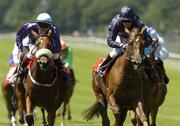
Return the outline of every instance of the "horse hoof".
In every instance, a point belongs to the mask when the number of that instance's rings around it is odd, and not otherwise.
[[[24,122],[24,119],[19,119],[20,124],[24,124],[25,120]]]
[[[34,119],[33,115],[26,115],[26,120],[28,124],[29,125],[35,124],[34,123]]]

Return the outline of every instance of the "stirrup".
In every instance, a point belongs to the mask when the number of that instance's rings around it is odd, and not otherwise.
[[[104,76],[104,72],[101,70],[100,71],[99,69],[98,74],[101,78]]]

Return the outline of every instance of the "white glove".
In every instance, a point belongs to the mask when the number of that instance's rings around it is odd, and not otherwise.
[[[31,54],[34,55],[37,51],[37,46],[32,44],[30,44],[29,47]]]
[[[127,44],[123,44],[122,47],[124,49],[126,49],[128,45],[128,42]]]

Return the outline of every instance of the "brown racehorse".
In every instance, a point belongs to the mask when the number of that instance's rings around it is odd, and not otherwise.
[[[152,126],[156,126],[156,120],[159,107],[162,105],[165,99],[165,97],[167,93],[167,87],[164,81],[163,76],[163,68],[161,68],[154,59],[154,53],[152,53],[151,59],[153,62],[154,66],[156,69],[159,75],[160,79],[158,82],[153,82],[151,81],[147,78],[143,80],[144,86],[143,92],[144,106],[145,113],[148,119],[148,121],[151,125]],[[137,123],[140,126],[142,126],[142,124],[136,116],[136,114],[135,113],[131,113],[132,115],[132,122],[134,126],[137,126]],[[151,122],[150,122],[149,118],[151,114]],[[145,71],[147,69],[149,69],[145,67]]]
[[[84,112],[84,117],[87,121],[88,120],[92,119],[95,115],[99,115],[100,114],[102,118],[102,126],[110,126],[110,122],[107,113],[107,104],[109,105],[113,112],[115,118],[115,122],[114,126],[122,126],[125,120],[126,116],[128,110],[133,110],[138,116],[143,124],[143,126],[148,126],[148,122],[144,112],[143,109],[143,100],[142,96],[143,96],[142,92],[143,88],[142,77],[142,64],[141,66],[143,55],[143,51],[145,44],[143,32],[144,32],[144,28],[143,27],[140,31],[138,28],[135,28],[131,31],[125,30],[128,34],[129,35],[129,39],[128,46],[123,55],[118,57],[109,72],[108,71],[105,77],[105,80],[107,84],[104,84],[102,78],[99,77],[97,73],[93,71],[92,75],[93,77],[92,84],[94,92],[96,96],[96,103],[91,107]],[[107,85],[107,87],[104,86]]]
[[[161,82],[156,85],[155,90],[153,95],[154,101],[152,105],[151,114],[152,119],[151,126],[156,126],[156,120],[159,107],[162,105],[165,99],[165,97],[167,93],[167,86],[164,81],[163,76],[162,72],[163,74],[162,68],[160,68],[157,64],[156,62],[155,65],[155,66],[160,76],[161,80]]]
[[[74,70],[72,69],[68,69],[67,67],[67,70],[66,70],[68,74],[70,77],[70,78],[67,83],[67,89],[65,97],[63,103],[62,110],[61,112],[61,108],[57,109],[60,110],[56,112],[58,112],[57,115],[57,116],[61,116],[62,117],[61,120],[61,126],[64,126],[64,122],[66,114],[67,111],[68,116],[67,114],[67,119],[70,120],[71,120],[72,116],[71,117],[70,104],[70,100],[72,96],[76,82],[75,76],[74,74]],[[44,109],[41,109],[43,117],[43,124],[46,124],[46,121]]]
[[[64,94],[66,93],[67,85],[62,76],[57,75],[57,70],[52,59],[52,52],[50,51],[52,46],[52,32],[50,29],[47,34],[43,35],[40,35],[33,31],[32,32],[33,35],[36,39],[37,37],[36,44],[38,48],[38,49],[35,55],[36,56],[31,65],[28,71],[27,77],[24,79],[25,83],[22,85],[21,83],[17,83],[17,88],[20,87],[24,87],[24,90],[19,90],[18,94],[22,94],[23,95],[18,95],[18,99],[20,99],[20,101],[23,107],[26,111],[26,120],[28,124],[28,126],[33,126],[34,124],[33,110],[35,106],[38,106],[45,109],[46,110],[48,114],[47,118],[48,122],[48,126],[54,126],[55,119],[56,115],[56,110],[59,108],[63,101],[65,96]]]
[[[63,104],[62,108],[63,106],[62,113],[61,126],[64,126],[64,122],[66,113],[67,110],[68,113],[67,114],[68,120],[71,120],[72,116],[71,118],[70,104],[70,100],[72,96],[76,82],[76,81],[73,69],[68,70],[70,71],[70,79],[67,84],[69,84],[67,86],[68,90],[66,91],[66,95],[64,101],[63,100]]]

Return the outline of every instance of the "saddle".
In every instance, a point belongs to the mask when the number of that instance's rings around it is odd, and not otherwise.
[[[108,85],[106,80],[106,76],[107,74],[111,69],[113,65],[117,59],[121,54],[118,55],[110,61],[108,65],[105,70],[105,74],[103,75],[102,80],[107,88],[108,88]],[[105,57],[100,57],[94,65],[93,68],[93,70],[97,75],[99,70],[101,64],[102,64],[105,59]]]

